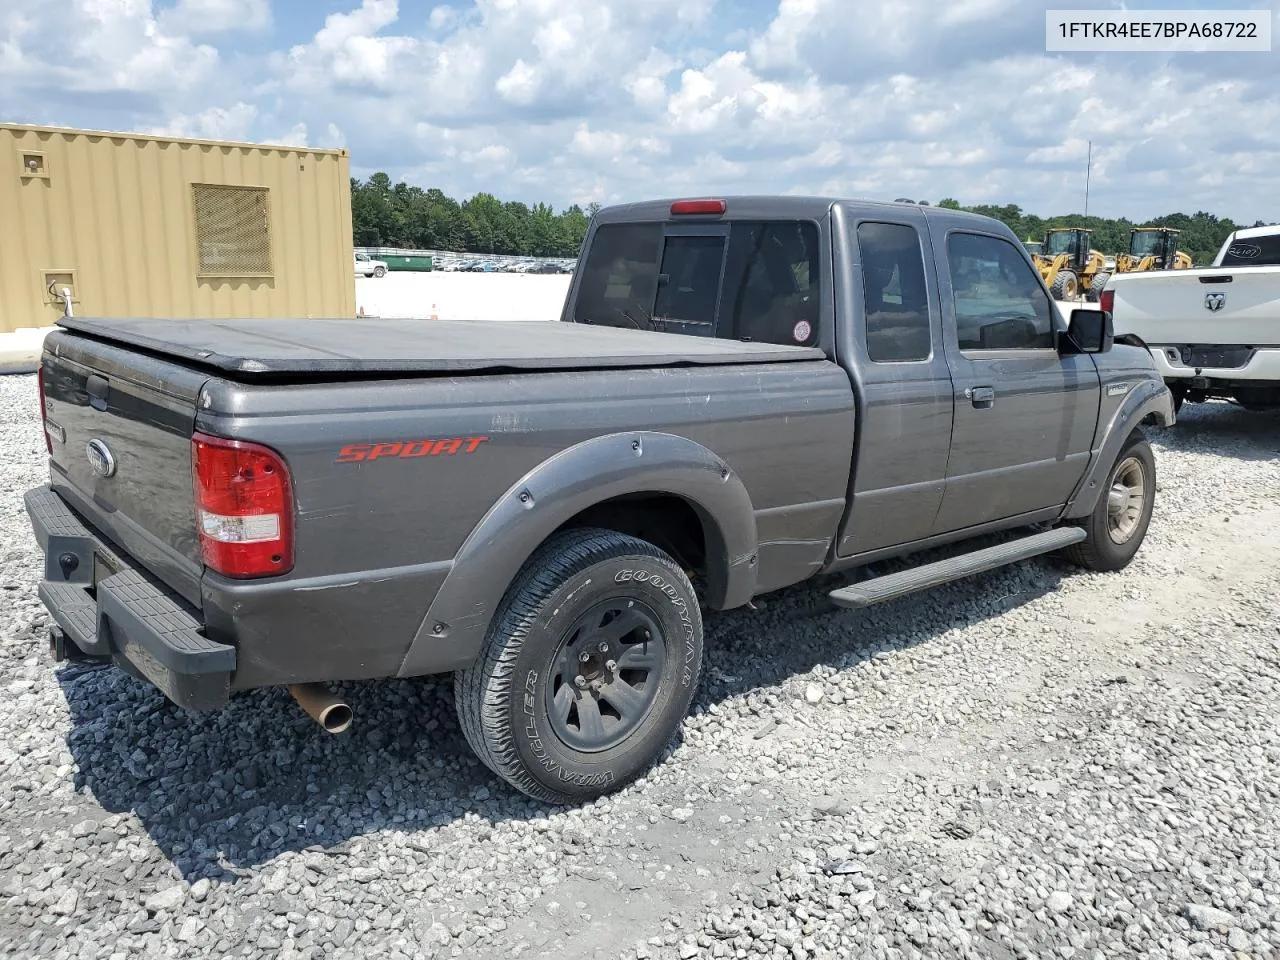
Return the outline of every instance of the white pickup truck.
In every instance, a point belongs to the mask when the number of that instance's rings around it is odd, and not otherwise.
[[[1228,237],[1211,267],[1112,275],[1100,299],[1103,309],[1112,312],[1116,336],[1137,336],[1147,345],[1179,408],[1184,401],[1197,402],[1224,398],[1250,410],[1280,409],[1280,225],[1239,230]]]

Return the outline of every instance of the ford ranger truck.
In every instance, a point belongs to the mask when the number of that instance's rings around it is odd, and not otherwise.
[[[916,205],[789,197],[656,201],[602,210],[594,219],[560,322],[534,324],[396,320],[167,320],[64,318],[45,342],[39,379],[51,479],[25,498],[45,560],[40,595],[52,614],[54,657],[110,661],[189,709],[224,709],[241,691],[283,685],[326,730],[345,730],[353,714],[330,683],[451,673],[462,730],[482,762],[519,790],[549,803],[578,803],[618,789],[643,774],[672,739],[698,687],[705,618],[826,573],[849,575],[830,600],[854,609],[1055,550],[1090,570],[1119,571],[1141,547],[1153,509],[1157,469],[1140,425],[1173,423],[1172,399],[1146,350],[1114,341],[1105,312],[1080,308],[1064,323],[1018,238],[995,219]],[[859,567],[948,545],[940,557],[883,576],[858,578]]]
[[[1104,308],[1113,312],[1116,333],[1138,338],[1146,344],[1179,409],[1183,403],[1222,399],[1254,411],[1280,409],[1280,227],[1240,229],[1228,238],[1211,268],[1113,275],[1102,295]]]

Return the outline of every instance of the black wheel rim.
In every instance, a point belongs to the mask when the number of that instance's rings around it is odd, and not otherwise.
[[[597,603],[577,619],[561,641],[553,662],[546,694],[546,706],[552,730],[565,745],[582,752],[599,752],[612,748],[631,736],[646,720],[656,699],[666,661],[667,641],[656,617],[643,603],[627,598],[614,598]]]

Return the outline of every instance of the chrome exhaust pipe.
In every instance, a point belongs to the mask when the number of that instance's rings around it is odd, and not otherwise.
[[[349,728],[353,720],[353,712],[350,706],[320,683],[289,684],[288,689],[291,695],[304,711],[324,729],[331,734],[340,734]]]

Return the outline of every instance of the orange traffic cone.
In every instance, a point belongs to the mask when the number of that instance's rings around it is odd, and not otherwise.
[[[433,302],[431,309],[431,320],[438,320],[437,306]]]

